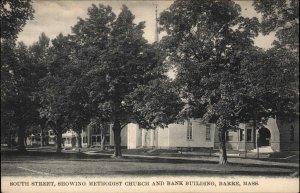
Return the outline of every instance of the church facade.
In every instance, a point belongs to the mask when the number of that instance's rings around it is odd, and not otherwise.
[[[142,148],[140,147],[147,148],[170,149],[185,147],[196,148],[209,148],[218,149],[219,143],[218,133],[216,129],[216,125],[203,122],[201,119],[190,119],[181,123],[171,124],[166,128],[157,128],[153,130],[148,130],[141,128],[136,124],[128,124],[127,129],[127,148],[129,149]],[[254,150],[258,147],[269,147],[273,152],[286,151],[299,151],[299,118],[296,118],[291,121],[283,121],[276,119],[270,118],[266,124],[255,130],[253,123],[241,123],[236,131],[228,131],[226,134],[226,143],[227,149],[246,151]]]
[[[121,136],[121,147],[130,149],[145,148],[167,149],[190,148],[207,148],[218,149],[219,145],[218,131],[215,124],[212,124],[204,122],[200,119],[190,119],[183,122],[171,124],[166,128],[146,129],[140,128],[138,124],[130,123],[122,129]],[[299,151],[299,118],[294,119],[291,121],[282,121],[270,118],[267,123],[258,129],[255,129],[252,123],[241,123],[236,131],[228,131],[226,134],[226,143],[227,149],[246,151],[254,150],[258,147],[267,147],[275,152],[284,151]],[[87,128],[81,132],[81,139],[82,147],[100,147],[101,143],[101,138],[100,131],[91,128]],[[73,146],[77,146],[78,142],[74,141],[77,136],[78,135],[70,130],[63,135],[65,147]],[[108,124],[105,139],[105,145],[108,147],[114,147],[114,138],[112,128],[112,124]]]

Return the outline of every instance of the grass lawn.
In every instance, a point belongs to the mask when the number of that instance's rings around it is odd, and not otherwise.
[[[145,148],[133,149],[125,149],[121,149],[123,154],[134,155],[157,156],[172,157],[188,157],[195,158],[204,156],[205,157],[218,157],[218,150],[215,150],[207,148],[180,149],[150,149]],[[260,155],[260,160],[269,161],[281,162],[288,163],[299,163],[299,151],[287,151],[289,152],[284,152],[262,153]],[[114,150],[110,148],[103,151],[100,150],[100,148],[95,147],[93,148],[81,148],[80,150],[77,148],[70,148],[66,150],[63,148],[62,152],[67,153],[86,152],[103,153],[109,154],[113,154]],[[251,159],[257,159],[257,155],[253,152],[248,152],[246,156],[244,151],[230,150],[227,151],[228,157],[237,157]],[[42,147],[34,147],[26,149],[30,152],[39,151],[42,153],[49,152],[56,152],[56,146],[44,146]],[[10,149],[6,147],[1,147],[1,152],[11,151],[10,152],[16,151],[14,149]],[[49,156],[52,157],[53,155]]]
[[[89,155],[82,153],[62,153],[35,151],[30,151],[22,153],[14,151],[1,152],[1,174],[5,176],[47,175],[61,176],[66,175],[133,175],[137,176],[144,175],[148,176],[165,175],[181,175],[204,176],[216,176],[223,175],[228,176],[235,175],[258,176],[289,176],[294,175],[299,168],[291,167],[284,167],[252,164],[236,163],[229,164],[228,166],[219,166],[216,160],[180,160],[164,158],[151,158],[127,157],[120,159],[114,159],[109,156],[111,155]]]

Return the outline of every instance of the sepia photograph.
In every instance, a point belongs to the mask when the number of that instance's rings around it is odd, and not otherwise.
[[[212,192],[299,193],[299,0],[1,0],[1,11],[1,193],[33,193],[37,192],[54,193],[127,193],[208,193]]]

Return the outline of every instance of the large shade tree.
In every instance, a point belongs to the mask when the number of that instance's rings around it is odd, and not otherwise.
[[[37,94],[41,104],[39,112],[40,112],[40,117],[46,120],[46,124],[53,129],[57,137],[57,152],[61,152],[62,146],[62,134],[70,125],[70,121],[75,121],[69,117],[73,116],[72,115],[74,107],[73,100],[70,100],[70,94],[72,86],[76,80],[76,77],[70,76],[70,71],[72,71],[70,65],[73,60],[73,55],[71,51],[73,47],[72,41],[70,41],[70,37],[59,34],[56,38],[52,40],[52,46],[48,49],[48,53],[45,59],[47,61],[46,64],[47,75],[41,79],[39,81],[40,90]]]
[[[293,84],[286,84],[286,86],[292,86],[295,92],[299,92],[299,39],[299,1],[295,0],[290,0],[272,1],[268,0],[264,1],[259,0],[255,0],[253,3],[256,11],[262,14],[262,19],[260,27],[262,34],[270,34],[271,32],[275,32],[275,37],[277,38],[273,43],[273,47],[268,50],[268,58],[271,60],[278,61],[276,63],[278,68],[285,72],[290,70],[286,69],[291,69],[295,72],[287,77],[293,78]]]
[[[276,47],[284,47],[290,50],[295,50],[299,53],[299,1],[295,0],[280,0],[276,1],[268,0],[255,0],[253,3],[255,10],[261,14],[262,14],[261,29],[262,34],[268,34],[274,31],[277,38],[273,43]]]
[[[135,100],[139,100],[138,95],[131,95],[138,89],[140,93],[142,85],[146,85],[155,79],[162,78],[165,71],[163,67],[161,58],[158,51],[143,38],[144,21],[136,24],[134,22],[135,17],[126,6],[123,6],[118,16],[113,13],[111,7],[102,5],[93,5],[88,10],[88,17],[85,19],[79,19],[78,23],[73,27],[73,32],[75,40],[79,46],[78,55],[78,59],[80,63],[85,64],[88,71],[84,74],[88,77],[86,82],[89,96],[89,103],[91,107],[97,107],[92,111],[98,113],[94,117],[99,117],[104,118],[113,124],[112,130],[114,135],[115,149],[114,157],[121,157],[121,130],[130,122],[134,121],[139,123],[141,119],[141,109],[135,105]],[[167,121],[162,118],[150,119],[150,123],[155,120],[157,125],[159,121]],[[148,100],[153,99],[149,96]]]
[[[37,110],[39,110],[41,106],[41,102],[38,94],[37,94],[42,88],[41,84],[39,86],[39,81],[47,75],[48,50],[50,45],[50,39],[44,34],[46,33],[42,33],[39,37],[38,41],[29,46],[29,50],[30,56],[32,59],[33,70],[32,70],[31,74],[33,78],[32,86],[33,92],[33,98],[36,105]],[[45,118],[39,117],[35,122],[35,128],[40,131],[38,133],[42,134],[41,135],[41,145],[45,144],[46,139],[44,133],[44,131],[47,127],[47,123]],[[30,133],[30,131],[27,132]]]
[[[30,103],[30,92],[26,91],[26,88],[22,88],[24,83],[26,84],[29,82],[28,77],[28,71],[22,72],[21,68],[31,68],[28,63],[29,59],[28,49],[24,44],[16,45],[15,41],[19,32],[20,32],[25,25],[27,20],[33,18],[33,10],[31,1],[10,1],[4,0],[0,2],[0,7],[1,15],[0,13],[1,27],[1,116],[3,121],[1,121],[1,131],[2,137],[7,130],[18,130],[19,148],[21,150],[25,150],[24,141],[20,141],[23,137],[24,132],[20,130],[20,125],[23,123],[18,123],[19,120],[27,120],[26,115],[22,114],[27,111],[26,109],[26,104]],[[24,109],[22,111],[20,106],[24,105]]]
[[[178,94],[179,90],[174,82],[166,77],[162,76],[161,78],[155,79],[150,81],[146,84],[139,85],[129,96],[128,104],[130,104],[135,117],[135,121],[138,122],[141,127],[147,129],[154,129],[158,127],[164,128],[168,126],[168,124],[174,123],[180,119],[179,114],[182,109],[184,104]]]
[[[3,123],[3,129],[12,129],[9,127],[14,127],[17,132],[18,138],[18,149],[24,152],[25,148],[24,142],[25,138],[25,130],[32,125],[38,120],[38,104],[34,97],[34,91],[36,91],[37,78],[35,75],[35,67],[28,47],[21,43],[17,45],[12,41],[8,40],[4,40],[1,45],[2,50],[1,55],[1,74],[3,79],[1,82],[1,115],[5,120]]]
[[[241,96],[240,89],[244,87],[244,81],[241,75],[242,60],[247,53],[247,50],[252,49],[253,45],[253,38],[258,35],[258,28],[259,24],[257,18],[245,18],[241,16],[241,7],[233,1],[221,1],[177,0],[166,10],[160,15],[160,22],[162,29],[168,34],[161,40],[165,50],[168,54],[168,58],[175,66],[177,72],[176,81],[181,87],[181,96],[188,102],[184,111],[188,117],[202,118],[207,121],[216,124],[217,132],[219,133],[220,149],[220,157],[219,164],[227,164],[227,159],[225,141],[226,132],[231,129],[237,129],[241,118],[239,113],[244,106]]]
[[[82,139],[81,135],[82,131],[86,128],[90,121],[90,118],[94,115],[96,107],[92,104],[89,98],[88,89],[87,89],[90,83],[90,79],[86,74],[89,69],[85,62],[80,62],[77,57],[78,47],[76,43],[73,38],[69,36],[69,40],[70,48],[69,52],[70,62],[65,65],[66,72],[63,79],[70,80],[69,83],[65,89],[66,93],[65,92],[68,102],[68,107],[69,111],[67,115],[67,125],[68,129],[74,130],[77,134],[77,140],[78,146],[80,149],[82,144],[81,139]]]
[[[252,107],[249,106],[253,115],[252,118],[255,123],[265,123],[268,118],[271,117],[281,121],[288,122],[298,119],[299,109],[299,24],[299,1],[292,0],[290,1],[283,0],[279,1],[267,1],[256,0],[252,3],[256,11],[263,15],[260,26],[260,30],[264,35],[274,33],[276,38],[273,43],[272,47],[265,51],[263,50],[253,50],[249,52],[249,56],[244,58],[244,65],[248,67],[246,71],[243,72],[244,78],[247,82],[244,92],[248,93],[248,97],[252,102]],[[252,81],[252,85],[248,83]]]
[[[271,117],[283,121],[287,121],[296,116],[298,110],[297,106],[299,97],[298,92],[297,83],[299,76],[299,70],[298,63],[293,52],[284,51],[278,52],[276,48],[272,48],[266,51],[258,48],[257,49],[249,50],[247,55],[242,60],[242,69],[240,74],[243,79],[243,83],[244,87],[240,89],[240,96],[244,104],[242,109],[240,110],[239,115],[244,118],[243,122],[253,120],[254,122],[254,126],[258,129],[262,124],[266,124]]]
[[[72,129],[78,134],[77,136],[78,147],[81,148],[81,132],[89,123],[93,110],[89,99],[87,86],[90,84],[87,74],[89,67],[85,61],[79,59],[82,53],[79,53],[80,49],[77,43],[72,35],[64,36],[60,34],[52,41],[52,45],[48,50],[45,64],[47,75],[40,80],[40,92],[38,92],[38,97],[41,101],[41,105],[40,112],[41,116],[46,122],[55,132],[57,136],[57,151],[61,152],[62,134],[65,130]]]
[[[14,1],[6,0],[2,0],[0,3],[0,8],[1,16],[0,14],[1,26],[1,39],[16,39],[19,32],[21,32],[23,27],[25,26],[27,20],[29,19],[33,19],[33,15],[34,11],[32,7],[32,2],[29,0],[22,0]]]

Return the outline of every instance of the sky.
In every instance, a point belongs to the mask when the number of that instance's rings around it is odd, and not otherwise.
[[[33,7],[35,11],[33,20],[28,21],[23,30],[19,35],[18,41],[23,41],[26,45],[30,45],[38,40],[39,35],[43,32],[51,39],[55,38],[59,33],[63,33],[65,35],[71,33],[71,27],[77,23],[78,17],[83,18],[87,18],[87,9],[93,4],[99,4],[110,5],[115,13],[118,14],[122,5],[124,4],[128,6],[128,7],[135,16],[135,22],[146,21],[146,27],[144,31],[144,36],[151,44],[154,40],[155,36],[155,4],[158,4],[158,11],[159,13],[168,8],[172,4],[173,0],[108,0],[102,1],[96,0],[92,1],[82,0],[37,0],[33,2]],[[239,0],[235,2],[240,4],[242,9],[242,15],[249,17],[259,17],[251,5],[253,1],[249,0]],[[274,35],[264,36],[260,35],[255,40],[255,45],[264,48],[269,48],[274,39]]]

